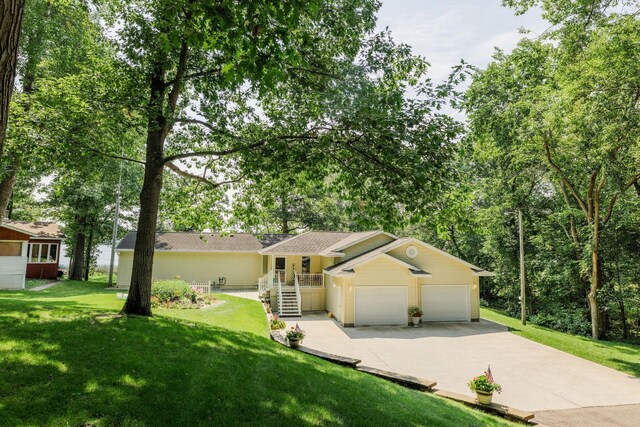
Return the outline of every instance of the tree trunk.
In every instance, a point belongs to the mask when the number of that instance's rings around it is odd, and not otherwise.
[[[162,186],[163,164],[157,160],[162,158],[162,141],[160,137],[160,132],[151,132],[147,141],[147,158],[143,186],[140,197],[140,212],[135,245],[132,274],[128,297],[122,312],[128,314],[151,315],[151,309],[150,298],[156,228],[160,195]]]
[[[85,252],[84,269],[84,280],[87,281],[89,280],[89,276],[91,264],[91,257],[93,241],[93,230],[91,230],[89,234]]]
[[[0,222],[4,217],[9,204],[18,173],[17,174],[18,168],[17,162],[14,161],[11,167],[11,170],[4,174],[4,178],[0,182]]]
[[[72,256],[73,262],[70,266],[70,274],[69,278],[72,280],[82,280],[84,275],[83,272],[85,248],[85,241],[84,222],[85,224],[84,218],[80,218],[78,222],[80,227],[76,232],[74,239],[73,255]]]
[[[8,119],[9,106],[14,84],[20,35],[24,11],[24,0],[3,0],[0,9],[0,160],[3,155],[4,142]],[[1,222],[6,205],[0,212],[0,220]]]
[[[591,316],[592,336],[593,340],[599,340],[603,338],[604,334],[602,320],[602,315],[597,299],[597,295],[602,286],[602,275],[601,262],[599,256],[599,239],[600,235],[599,216],[599,206],[596,204],[593,226],[593,241],[591,254],[592,262],[592,269],[591,286],[587,298]]]
[[[146,148],[146,161],[143,185],[140,195],[140,209],[134,253],[131,280],[128,296],[122,312],[128,314],[145,315],[149,316],[152,314],[150,301],[154,251],[159,203],[163,180],[163,155],[164,141],[169,129],[162,108],[165,88],[164,77],[164,65],[156,63],[151,83],[151,92],[149,106],[149,115]]]

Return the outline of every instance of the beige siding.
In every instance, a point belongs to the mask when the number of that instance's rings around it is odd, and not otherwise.
[[[413,245],[418,249],[418,255],[412,259],[406,256],[406,248],[413,244],[409,243],[390,251],[389,255],[393,256],[408,263],[416,266],[432,274],[432,278],[418,278],[418,284],[432,285],[470,285],[470,311],[472,320],[477,320],[479,317],[479,281],[477,276],[473,276],[472,271],[469,267],[461,263],[418,244]],[[421,301],[421,288],[417,285],[416,292],[416,297],[415,301]]]
[[[154,257],[153,280],[160,280],[174,279],[178,276],[188,282],[205,282],[209,281],[216,282],[219,277],[226,277],[226,287],[246,288],[255,286],[257,280],[261,275],[262,257],[256,253],[187,253],[163,252],[157,251]],[[118,278],[118,285],[127,287],[130,282],[132,263],[132,253],[122,253],[119,259]]]
[[[327,311],[331,312],[334,318],[343,323],[344,315],[344,287],[341,285],[344,279],[331,276],[325,275],[326,303],[326,307]]]
[[[345,278],[346,285],[344,289],[344,324],[354,324],[354,309],[355,305],[354,296],[354,286],[406,286],[408,290],[408,305],[417,305],[418,292],[416,291],[417,283],[416,279],[412,276],[407,267],[385,257],[381,256],[367,263],[355,268],[355,276]]]
[[[300,290],[301,302],[301,308],[303,312],[316,311],[321,311],[325,309],[325,293],[324,289],[320,288],[303,288]]]
[[[354,245],[344,249],[343,251],[346,257],[340,258],[340,262],[352,258],[370,250],[377,248],[390,242],[394,240],[393,238],[385,234],[380,234]]]
[[[133,252],[119,252],[118,255],[117,282],[117,287],[122,288],[128,288],[130,285],[133,260]]]

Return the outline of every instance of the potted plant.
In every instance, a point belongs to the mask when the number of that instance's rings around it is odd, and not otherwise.
[[[305,332],[299,328],[297,324],[295,326],[288,330],[286,334],[289,344],[290,348],[298,348],[305,336]]]
[[[421,317],[423,316],[423,312],[420,307],[414,306],[413,306],[409,308],[409,314],[412,320],[414,327],[418,327]]]
[[[480,404],[489,405],[492,401],[493,392],[501,393],[502,389],[501,386],[497,383],[494,382],[492,377],[490,371],[478,376],[473,378],[468,384],[469,389],[476,393],[477,399]]]

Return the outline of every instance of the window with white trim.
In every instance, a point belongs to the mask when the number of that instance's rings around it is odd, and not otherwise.
[[[29,243],[27,251],[27,258],[29,263],[56,263],[58,254],[58,243]]]

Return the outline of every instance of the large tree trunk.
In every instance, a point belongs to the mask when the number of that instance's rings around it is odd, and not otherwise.
[[[5,174],[0,173],[0,176],[4,177],[0,181],[0,222],[4,217],[4,216],[9,204],[18,173],[18,167],[17,162],[13,162],[11,169]]]
[[[151,306],[150,302],[151,286],[157,217],[160,194],[162,186],[163,164],[159,161],[162,157],[162,142],[160,132],[150,132],[147,141],[147,159],[143,186],[140,197],[141,206],[137,231],[134,253],[132,276],[127,300],[122,312],[129,314],[151,315]]]
[[[2,158],[8,117],[9,106],[15,78],[18,50],[20,36],[24,11],[24,0],[3,0],[0,9],[0,159]],[[4,209],[0,213],[0,221],[4,213]]]
[[[85,252],[84,271],[84,280],[87,281],[89,280],[89,276],[91,264],[91,258],[93,242],[93,229],[89,234]]]
[[[163,179],[163,155],[164,141],[168,132],[168,126],[162,110],[164,94],[164,69],[162,65],[156,64],[151,84],[151,93],[149,105],[149,116],[146,146],[146,159],[144,180],[140,196],[140,209],[134,253],[131,280],[128,296],[122,311],[127,314],[151,315],[151,287],[155,239],[160,196]]]
[[[73,252],[72,258],[73,262],[70,266],[70,280],[82,280],[84,275],[84,268],[85,242],[84,220],[82,217],[78,222],[79,227],[75,234]]]

